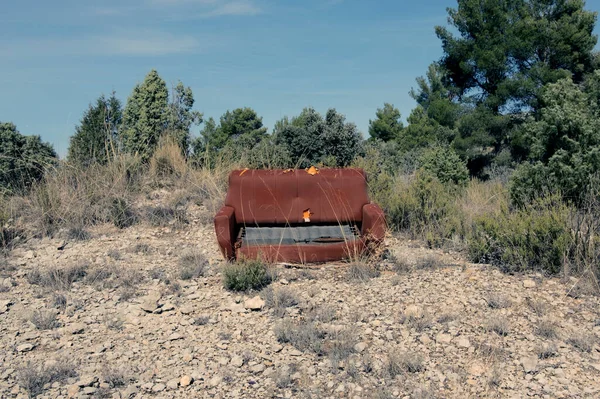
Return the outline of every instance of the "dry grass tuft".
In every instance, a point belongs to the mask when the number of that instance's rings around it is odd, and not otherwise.
[[[378,270],[373,266],[361,260],[357,260],[349,264],[346,273],[346,278],[351,281],[360,282],[366,282],[373,278],[377,278],[380,274]]]

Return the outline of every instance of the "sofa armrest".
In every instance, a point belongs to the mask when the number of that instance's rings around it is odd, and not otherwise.
[[[229,260],[235,260],[235,251],[234,246],[236,238],[235,219],[234,208],[227,206],[223,206],[214,218],[214,223],[218,244],[225,258]]]
[[[378,242],[383,241],[386,230],[386,224],[384,212],[382,210],[377,204],[367,204],[363,206],[363,214],[361,235],[366,237],[368,239]]]

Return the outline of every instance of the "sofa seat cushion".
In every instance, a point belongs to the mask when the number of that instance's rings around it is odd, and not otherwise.
[[[242,229],[241,234],[241,246],[266,245],[289,245],[326,244],[334,242],[342,242],[355,239],[359,234],[356,226],[347,224],[343,225],[321,225],[299,226],[263,227],[247,227]]]

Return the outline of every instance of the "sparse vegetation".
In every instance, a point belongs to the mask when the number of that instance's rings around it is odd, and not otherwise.
[[[42,330],[50,330],[58,327],[59,325],[55,311],[47,310],[39,310],[33,312],[29,320],[37,329]]]
[[[273,271],[263,262],[259,260],[243,260],[232,264],[225,265],[222,270],[223,282],[226,289],[233,291],[239,291],[260,290],[270,284],[273,279]]]
[[[299,301],[297,294],[292,289],[285,287],[276,288],[268,287],[262,291],[261,295],[265,302],[266,306],[272,309],[275,316],[280,317],[284,317],[287,308],[298,305]]]
[[[567,343],[571,345],[577,349],[583,352],[591,352],[593,347],[595,343],[595,338],[593,335],[584,333],[574,333],[567,339]]]
[[[208,260],[203,254],[196,250],[192,250],[185,253],[180,257],[179,264],[180,268],[179,273],[179,278],[182,280],[189,280],[195,278],[201,277],[206,275],[209,264]]]
[[[510,325],[507,319],[503,316],[495,317],[488,321],[486,328],[487,331],[493,332],[501,336],[508,336],[510,329]]]
[[[61,382],[69,378],[77,376],[74,365],[66,359],[61,359],[48,366],[37,366],[32,363],[28,363],[18,371],[18,377],[19,385],[27,391],[31,397],[36,397],[42,394],[48,385],[57,382]]]
[[[509,298],[502,294],[496,292],[490,293],[484,298],[487,303],[489,308],[494,309],[500,309],[507,308],[511,306],[511,302]]]
[[[384,364],[384,369],[387,376],[393,379],[397,376],[407,372],[412,373],[421,372],[424,368],[424,360],[420,354],[409,352],[399,352],[393,351],[388,354],[386,361]]]
[[[554,339],[558,337],[557,326],[550,321],[546,320],[541,320],[537,325],[534,330],[537,335],[543,338],[548,339]]]
[[[539,359],[547,359],[558,355],[558,350],[556,344],[552,343],[546,343],[539,345],[537,348],[537,354]]]
[[[357,260],[350,263],[347,267],[346,275],[349,281],[365,282],[380,275],[379,271],[372,265],[367,262],[361,260]]]

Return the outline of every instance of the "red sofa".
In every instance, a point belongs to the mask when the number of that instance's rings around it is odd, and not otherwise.
[[[230,173],[228,190],[224,205],[214,218],[215,229],[219,246],[225,258],[231,260],[238,258],[261,258],[267,261],[301,263],[324,262],[337,260],[360,254],[383,241],[386,229],[385,219],[382,209],[368,199],[366,176],[362,169],[324,169],[316,171],[314,168],[310,170],[236,170]]]

